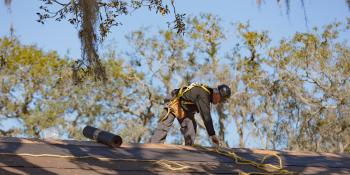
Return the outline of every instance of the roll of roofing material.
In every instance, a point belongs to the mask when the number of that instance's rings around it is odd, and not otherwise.
[[[120,146],[122,143],[122,138],[119,136],[106,131],[101,130],[97,128],[90,126],[86,126],[83,130],[83,135],[88,138],[96,141],[103,144],[107,145],[111,147],[120,147]]]

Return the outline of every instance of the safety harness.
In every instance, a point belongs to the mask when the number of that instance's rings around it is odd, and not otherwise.
[[[185,86],[180,88],[175,97],[172,98],[165,108],[167,109],[167,114],[160,120],[162,121],[166,120],[166,119],[170,113],[174,114],[178,119],[182,119],[187,115],[181,106],[181,101],[184,103],[182,104],[194,104],[194,103],[190,101],[181,100],[181,97],[187,92],[193,88],[195,87],[199,87],[203,89],[205,91],[210,94],[211,93],[208,86],[200,83],[191,83],[189,86]]]

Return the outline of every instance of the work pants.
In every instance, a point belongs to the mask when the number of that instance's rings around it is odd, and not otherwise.
[[[164,143],[166,139],[167,134],[173,123],[175,118],[174,114],[170,113],[166,117],[167,113],[167,109],[166,109],[162,112],[161,116],[161,120],[159,122],[154,134],[151,139],[151,143]],[[195,140],[197,124],[194,118],[194,113],[189,113],[182,119],[178,119],[178,123],[179,122],[181,127],[180,131],[184,137],[185,143],[185,145],[193,145]]]

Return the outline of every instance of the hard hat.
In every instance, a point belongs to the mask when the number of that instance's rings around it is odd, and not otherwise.
[[[221,85],[219,85],[218,88],[219,93],[223,101],[225,101],[227,99],[231,96],[231,90],[227,85],[223,84]]]

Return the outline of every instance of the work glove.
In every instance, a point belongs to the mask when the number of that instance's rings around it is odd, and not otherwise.
[[[219,143],[220,145],[219,140],[216,135],[211,135],[213,136],[210,136],[211,141],[214,147],[219,147]]]

